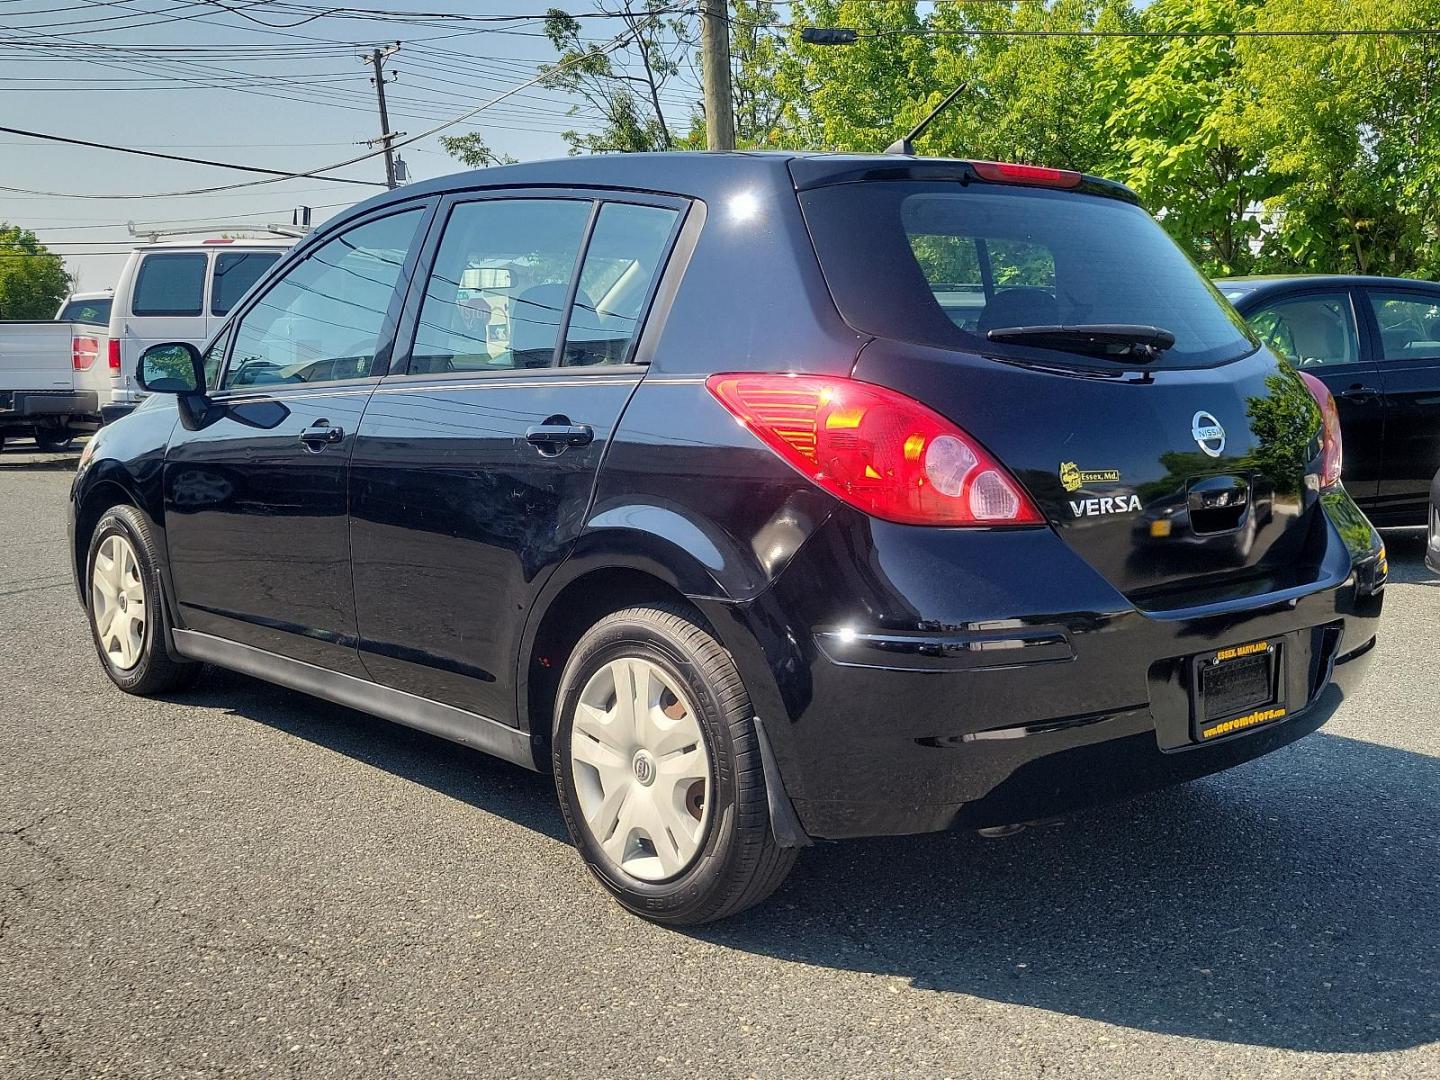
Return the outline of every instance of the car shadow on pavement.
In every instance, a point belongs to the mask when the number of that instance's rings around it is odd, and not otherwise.
[[[1389,581],[1398,584],[1420,584],[1440,588],[1440,577],[1425,566],[1424,559],[1427,543],[1427,530],[1424,526],[1419,528],[1387,529],[1381,532],[1386,546],[1389,563]]]
[[[475,750],[332,703],[228,671],[210,668],[194,688],[169,698],[176,703],[216,708],[250,719],[439,792],[516,823],[555,840],[569,842],[550,778]]]
[[[1294,1050],[1356,1053],[1407,1048],[1440,1040],[1440,759],[1321,733],[1277,754],[1221,775],[998,841],[964,833],[822,845],[806,852],[786,886],[766,906],[695,934],[714,943],[813,965],[896,976],[923,990],[963,993],[1154,1032]]]

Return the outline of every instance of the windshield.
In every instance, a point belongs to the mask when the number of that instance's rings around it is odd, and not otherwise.
[[[109,297],[103,298],[79,300],[70,300],[65,306],[57,321],[97,324],[109,324],[112,302]]]
[[[905,181],[843,184],[802,193],[801,200],[826,278],[843,316],[856,329],[883,337],[989,354],[1052,360],[1054,353],[1015,342],[995,343],[986,338],[987,331],[1022,326],[1130,324],[1158,327],[1176,336],[1160,366],[1200,366],[1227,362],[1258,347],[1243,322],[1147,212],[1131,204],[1101,196],[999,185]]]

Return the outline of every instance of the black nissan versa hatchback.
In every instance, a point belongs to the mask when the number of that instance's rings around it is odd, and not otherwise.
[[[1214,772],[1286,745],[1327,721],[1373,654],[1387,564],[1379,538],[1343,490],[1336,408],[1322,385],[1268,353],[1123,186],[1070,172],[983,162],[823,155],[676,154],[587,158],[490,169],[407,187],[357,206],[304,240],[237,306],[208,348],[153,346],[140,361],[146,402],[88,444],[72,490],[73,566],[103,667],[122,690],[147,695],[177,687],[207,661],[371,712],[554,774],[566,822],[586,864],[623,905],[661,923],[697,923],[735,913],[772,892],[809,841],[1019,823]]]

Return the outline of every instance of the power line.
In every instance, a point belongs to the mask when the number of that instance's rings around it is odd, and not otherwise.
[[[175,161],[285,178],[297,178],[308,174],[304,174],[179,155],[169,154],[129,147],[116,146],[84,140],[4,126],[0,126],[0,132],[19,135],[52,142],[98,149],[157,159]],[[365,186],[380,186],[373,182],[355,179],[317,175],[313,178],[331,182]]]

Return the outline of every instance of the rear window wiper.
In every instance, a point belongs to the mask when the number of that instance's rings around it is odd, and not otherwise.
[[[1161,353],[1175,345],[1175,335],[1168,330],[1148,324],[1098,324],[1012,326],[991,329],[985,335],[991,342],[1020,344],[1035,347],[1081,352],[1109,358],[1146,362],[1157,359]]]

